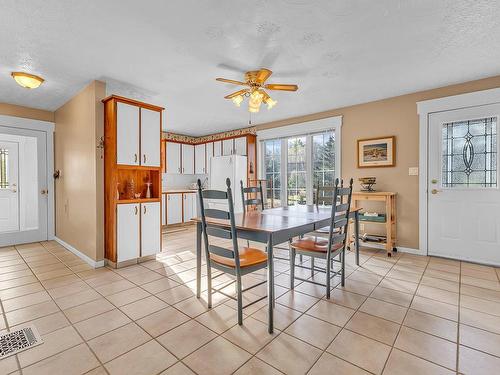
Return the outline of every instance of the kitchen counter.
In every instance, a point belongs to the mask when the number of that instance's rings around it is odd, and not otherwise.
[[[194,189],[184,188],[186,189],[167,189],[163,191],[162,190],[162,194],[166,194],[181,193],[195,193],[198,191]]]

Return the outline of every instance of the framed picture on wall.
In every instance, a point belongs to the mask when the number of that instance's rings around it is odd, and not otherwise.
[[[367,139],[362,139],[357,141],[358,164],[358,168],[385,167],[391,167],[395,166],[395,153],[396,149],[395,136],[390,136],[388,137],[383,137]]]

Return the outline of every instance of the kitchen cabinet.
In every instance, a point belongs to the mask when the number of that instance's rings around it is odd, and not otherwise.
[[[192,145],[186,144],[182,144],[181,146],[182,154],[181,165],[183,174],[194,174],[194,146]]]
[[[194,193],[184,193],[183,196],[183,222],[185,223],[190,222],[191,219],[197,216],[196,195],[196,193],[192,192]]]
[[[133,203],[131,204],[121,204],[117,205],[117,262],[121,262],[137,258],[139,257],[140,241],[140,218],[139,213],[140,203]]]
[[[233,139],[224,139],[222,142],[223,156],[225,156],[232,155],[234,152],[234,143]]]
[[[167,213],[166,224],[168,225],[182,223],[183,221],[183,217],[182,213],[183,205],[182,193],[172,193],[167,195]]]
[[[222,154],[222,141],[214,141],[213,144],[213,156],[221,156]]]
[[[194,146],[194,153],[195,174],[206,174],[206,144],[199,144]]]
[[[140,161],[139,160],[139,121],[140,109],[136,106],[120,102],[118,102],[116,108],[116,163],[122,165],[139,165]],[[158,131],[156,135],[156,140],[158,140]]]
[[[160,213],[161,211],[160,202],[140,203],[141,219],[141,226],[140,224],[141,232],[141,252],[140,256],[146,256],[153,255],[161,251],[161,236]]]
[[[166,194],[162,194],[161,209],[161,217],[162,215],[161,226],[166,225]]]
[[[247,156],[247,138],[245,137],[239,137],[234,139],[234,154],[243,156]]]
[[[161,130],[161,112],[151,110],[143,108],[141,108],[140,113],[141,118],[140,127],[141,131],[140,142],[141,157],[140,164],[144,166],[160,167],[160,144],[158,141],[158,134]]]
[[[213,142],[209,142],[207,143],[206,144],[206,172],[208,175],[208,171],[210,167],[210,161],[213,156],[214,152],[214,144]]]
[[[166,162],[165,160],[166,166],[166,173],[173,174],[179,174],[182,172],[181,165],[181,144],[173,142],[166,142]]]

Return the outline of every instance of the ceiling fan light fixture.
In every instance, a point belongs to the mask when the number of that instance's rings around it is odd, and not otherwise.
[[[38,76],[32,74],[21,72],[12,72],[11,75],[17,83],[21,86],[25,88],[31,89],[38,88],[44,81],[44,79]]]
[[[266,101],[266,103],[268,110],[272,109],[278,102],[279,101],[273,100],[273,99],[269,97]]]
[[[244,99],[242,95],[239,95],[232,98],[233,103],[238,107],[240,107],[241,104]]]
[[[260,91],[256,90],[250,94],[249,103],[249,108],[248,106],[249,111],[254,113],[259,112],[260,106],[263,100],[264,95],[260,92]]]

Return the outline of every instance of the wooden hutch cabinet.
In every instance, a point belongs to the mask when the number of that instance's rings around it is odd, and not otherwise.
[[[105,142],[104,146],[105,174],[105,257],[109,265],[116,267],[137,262],[141,258],[153,255],[161,251],[161,198],[162,194],[161,187],[162,156],[161,147],[162,113],[164,108],[126,98],[113,95],[103,100],[104,106],[104,126]]]

